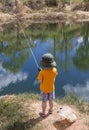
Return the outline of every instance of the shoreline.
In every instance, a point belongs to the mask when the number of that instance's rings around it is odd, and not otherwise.
[[[34,22],[39,23],[43,23],[47,22],[52,23],[57,22],[72,23],[89,22],[89,12],[81,11],[76,11],[72,12],[53,12],[43,13],[39,12],[35,13],[26,13],[24,12],[15,14],[1,13],[0,14],[0,26],[2,27],[3,25],[16,22],[18,20],[22,22],[27,21],[25,22],[32,23],[36,23]]]
[[[45,118],[39,117],[40,105],[41,105],[40,102],[39,97],[37,94],[33,94],[25,93],[24,94],[12,95],[8,95],[1,98],[0,99],[1,109],[1,113],[2,113],[0,117],[1,123],[0,128],[4,130],[8,129],[6,128],[13,129],[18,129],[23,130],[24,127],[24,130],[28,129],[32,129],[36,130],[38,129],[43,130],[50,129],[55,130],[61,128],[61,126],[67,130],[71,129],[82,130],[83,127],[83,130],[88,130],[89,126],[89,107],[88,107],[89,105],[82,102],[82,101],[75,99],[77,98],[72,97],[63,99],[59,99],[56,101],[54,101],[54,110],[52,115],[47,116],[47,118]],[[59,115],[59,111],[58,113],[59,108],[66,108],[70,108],[74,115],[75,114],[77,118],[71,125],[65,119],[62,115]],[[47,106],[47,112],[49,108]],[[45,125],[46,123],[46,127]],[[67,110],[68,112],[68,109]]]

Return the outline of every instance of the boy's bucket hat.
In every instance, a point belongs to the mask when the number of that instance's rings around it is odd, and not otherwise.
[[[47,53],[43,55],[41,60],[40,63],[42,66],[47,67],[55,67],[56,65],[56,61],[55,63],[54,58],[52,54],[48,53]]]

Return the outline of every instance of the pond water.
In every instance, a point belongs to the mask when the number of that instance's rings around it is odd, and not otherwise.
[[[4,26],[3,32],[1,33],[0,34],[0,95],[13,94],[23,93],[30,92],[34,93],[39,93],[39,84],[36,79],[38,74],[38,70],[29,47],[30,46],[35,56],[38,63],[38,65],[43,54],[48,52],[53,54],[55,58],[57,65],[58,73],[59,73],[56,79],[55,84],[56,88],[55,93],[56,93],[56,97],[60,97],[71,94],[80,97],[85,100],[89,101],[89,23],[75,24],[53,23],[48,24],[50,23],[41,24],[33,23],[23,30],[21,26],[17,24],[18,25],[11,24]],[[25,33],[26,38],[24,37],[23,32]],[[29,42],[26,41],[29,40]]]

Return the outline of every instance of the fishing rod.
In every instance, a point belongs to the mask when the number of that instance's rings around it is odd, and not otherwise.
[[[41,70],[40,66],[39,66],[36,58],[31,48],[30,42],[29,41],[26,36],[25,32],[23,30],[23,35],[28,46],[33,57],[35,63],[38,69],[39,72]]]
[[[31,46],[29,40],[28,40],[24,31],[20,23],[20,27],[22,28],[22,32],[26,42],[29,48],[33,58],[36,65],[38,69],[39,72],[41,70],[40,66],[39,66],[36,58],[31,48]]]
[[[26,37],[25,33],[23,32],[24,37],[27,44],[30,50],[34,60],[37,67],[39,67],[38,63],[34,54],[31,48],[29,41]]]

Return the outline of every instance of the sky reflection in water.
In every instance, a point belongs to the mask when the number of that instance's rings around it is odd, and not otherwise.
[[[84,43],[83,36],[77,36],[79,37],[74,37],[68,41],[68,45],[69,43],[72,47],[72,48],[65,51],[65,49],[62,51],[60,51],[57,47],[55,51],[54,48],[54,40],[51,38],[50,38],[43,42],[39,39],[35,39],[34,42],[33,52],[35,55],[38,62],[39,64],[42,55],[48,52],[53,54],[57,63],[57,67],[59,75],[58,75],[55,83],[56,89],[56,97],[60,97],[66,95],[73,94],[77,96],[82,97],[82,99],[87,100],[89,101],[89,68],[86,70],[82,70],[79,68],[75,66],[73,59],[75,56],[79,48],[84,46]],[[36,79],[37,77],[38,71],[36,65],[32,56],[30,52],[28,53],[30,53],[28,58],[25,61],[20,68],[18,72],[14,73],[3,67],[3,62],[8,61],[9,59],[4,53],[2,54],[1,52],[0,57],[0,95],[11,94],[16,93],[31,92],[35,92],[39,93],[39,84]],[[62,47],[64,43],[62,43]],[[27,49],[24,50],[27,51]],[[14,89],[11,88],[15,87],[14,88]],[[65,53],[66,51],[66,55]],[[89,56],[89,54],[87,55]],[[89,59],[89,57],[87,58]]]

